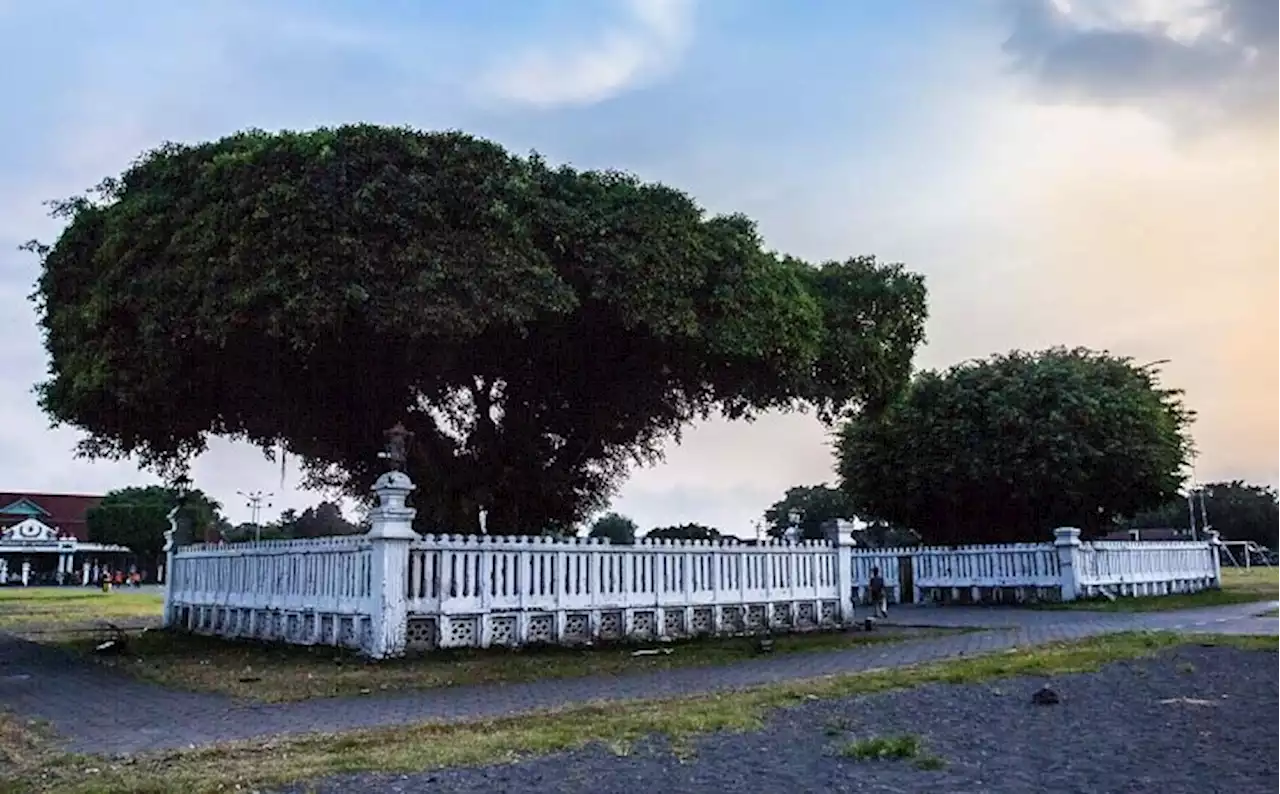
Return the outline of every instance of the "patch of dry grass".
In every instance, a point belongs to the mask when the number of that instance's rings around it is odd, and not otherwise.
[[[655,655],[633,656],[636,644],[580,648],[470,649],[442,650],[403,659],[370,662],[351,652],[330,647],[308,647],[232,641],[167,632],[150,632],[130,640],[127,653],[97,660],[129,674],[168,687],[220,693],[261,702],[280,702],[391,691],[588,676],[609,676],[682,667],[723,665],[756,655],[756,640],[750,637],[701,639],[659,645]],[[893,630],[824,632],[775,636],[774,654],[813,652],[926,637],[950,632],[929,629],[897,629]],[[83,638],[65,644],[87,654],[94,640]]]
[[[0,741],[16,742],[15,765],[0,774],[0,791],[36,794],[156,794],[179,791],[189,794],[245,790],[355,771],[414,772],[435,768],[512,762],[530,756],[570,750],[598,741],[620,753],[642,737],[663,734],[678,743],[705,732],[758,730],[771,711],[817,699],[837,698],[933,683],[962,684],[1015,675],[1055,675],[1093,671],[1111,662],[1148,656],[1183,643],[1216,644],[1275,652],[1275,637],[1190,637],[1167,633],[1127,633],[945,662],[767,686],[730,693],[659,701],[579,706],[553,712],[457,725],[427,725],[234,743],[173,753],[145,755],[122,761],[62,754],[15,722],[0,731]]]

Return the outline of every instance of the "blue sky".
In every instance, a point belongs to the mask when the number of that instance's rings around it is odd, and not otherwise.
[[[163,140],[205,140],[248,127],[301,128],[355,121],[462,129],[580,166],[621,168],[683,188],[715,211],[743,211],[758,219],[770,245],[813,260],[873,253],[927,273],[931,289],[930,341],[918,361],[932,367],[1015,347],[1084,344],[1151,359],[1173,358],[1167,374],[1200,410],[1198,474],[1276,482],[1277,380],[1274,85],[1248,53],[1274,58],[1276,29],[1256,22],[1257,0],[1208,0],[1209,11],[1182,0],[1053,3],[919,0],[783,3],[760,0],[528,0],[524,2],[219,2],[98,4],[65,0],[0,0],[0,86],[8,100],[0,132],[0,306],[11,330],[1,348],[0,478],[8,489],[94,492],[150,478],[129,465],[73,461],[74,431],[47,432],[28,389],[45,367],[28,295],[38,263],[13,249],[24,239],[57,235],[39,202],[82,191]],[[809,417],[777,416],[746,426],[715,422],[696,428],[662,466],[636,473],[615,504],[647,526],[695,520],[740,533],[789,485],[830,479],[830,457],[821,428]],[[194,468],[198,482],[244,518],[235,490],[279,490],[278,506],[304,506],[319,497],[298,492],[252,450],[219,443]],[[1200,249],[1210,250],[1226,277],[1208,277]]]

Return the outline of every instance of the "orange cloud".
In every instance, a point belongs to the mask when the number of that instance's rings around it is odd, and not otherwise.
[[[1200,413],[1194,432],[1201,452],[1198,473],[1203,480],[1241,476],[1276,482],[1280,394],[1280,327],[1276,318],[1280,248],[1277,231],[1277,144],[1274,134],[1241,133],[1194,141],[1172,141],[1164,130],[1125,113],[1076,109],[1030,110],[1055,126],[1020,151],[1037,163],[1032,184],[1024,185],[1020,215],[1037,250],[1021,278],[1057,304],[1047,308],[1042,321],[1062,338],[1144,358],[1172,360],[1164,368],[1168,383],[1186,389],[1188,403]]]

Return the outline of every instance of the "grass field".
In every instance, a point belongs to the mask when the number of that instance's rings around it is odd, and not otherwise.
[[[1111,662],[1149,656],[1183,643],[1218,644],[1276,652],[1275,637],[1187,637],[1162,633],[1132,633],[1107,636],[952,661],[767,686],[718,695],[612,705],[592,705],[514,718],[453,725],[432,725],[260,740],[122,759],[59,754],[41,726],[26,724],[12,716],[0,717],[0,792],[39,794],[86,794],[101,792],[144,794],[181,791],[187,794],[257,789],[344,772],[377,771],[406,773],[435,768],[509,762],[518,758],[569,750],[597,741],[621,754],[643,736],[662,735],[671,739],[678,752],[690,737],[714,731],[746,731],[760,728],[771,711],[815,699],[837,698],[933,683],[962,684],[1018,675],[1044,676],[1094,671]]]
[[[245,699],[272,702],[489,683],[508,683],[547,678],[564,678],[725,664],[757,654],[754,638],[719,638],[664,644],[656,655],[632,656],[638,646],[601,646],[579,649],[557,648],[438,651],[425,656],[371,663],[351,652],[330,647],[285,646],[158,632],[132,633],[125,654],[91,657],[97,662],[160,685],[195,691],[218,692]],[[121,590],[106,594],[90,589],[12,588],[0,590],[0,630],[88,654],[101,639],[103,620],[137,628],[159,625],[162,596]],[[884,629],[876,631],[821,632],[774,637],[773,654],[801,653],[927,637],[950,632],[934,629]]]
[[[646,646],[622,645],[575,649],[548,647],[520,650],[496,649],[439,650],[428,655],[372,663],[350,652],[326,647],[279,646],[155,632],[132,639],[126,654],[99,658],[100,662],[161,685],[190,690],[219,692],[251,700],[278,702],[389,691],[629,673],[685,667],[726,664],[757,655],[756,640],[749,637],[702,639],[652,646],[662,650],[654,655],[632,656],[634,650]],[[931,629],[808,633],[774,637],[773,654],[800,653],[919,638],[949,632]],[[83,638],[67,643],[86,652],[93,639]]]
[[[1236,568],[1223,568],[1222,573],[1222,589],[1195,593],[1145,597],[1121,597],[1112,602],[1102,599],[1040,605],[1041,608],[1120,612],[1163,611],[1266,601],[1280,599],[1280,569],[1272,567],[1255,567],[1248,570]]]
[[[39,587],[27,588],[0,588],[0,630],[19,634],[59,632],[72,632],[96,627],[104,621],[159,624],[164,597],[155,592],[134,592],[127,588],[106,593],[96,589]]]

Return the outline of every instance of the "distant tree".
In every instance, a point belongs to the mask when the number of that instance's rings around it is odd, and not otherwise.
[[[652,529],[645,535],[645,539],[682,540],[718,540],[722,535],[717,529],[694,523],[686,524],[663,527]]]
[[[609,512],[594,521],[588,536],[594,538],[606,538],[614,545],[634,545],[636,538],[637,524],[632,520],[615,512]]]
[[[300,514],[290,510],[282,514],[279,526],[284,534],[292,538],[310,538],[357,534],[364,531],[360,526],[345,519],[338,504],[328,501],[323,501],[314,507],[309,507]]]
[[[800,516],[801,539],[821,539],[826,536],[822,524],[833,519],[853,520],[855,513],[849,498],[841,491],[824,483],[814,486],[798,486],[787,489],[783,498],[768,508],[764,515],[767,527],[767,534],[779,539],[791,525],[790,513],[797,511]]]
[[[1160,387],[1155,367],[1102,353],[1058,348],[1038,353],[1017,352],[958,365],[942,373],[921,372],[902,397],[881,414],[856,417],[841,428],[837,445],[842,487],[861,516],[916,530],[928,544],[953,544],[1044,540],[1055,526],[1077,526],[1090,536],[1113,526],[1114,518],[1161,505],[1176,495],[1183,481],[1192,444],[1187,430],[1193,415],[1182,404],[1181,392]]]
[[[921,543],[920,535],[912,530],[897,527],[882,521],[873,521],[866,523],[858,534],[859,543],[871,548],[891,548],[915,546]]]
[[[1211,483],[1203,486],[1205,511],[1210,527],[1220,532],[1223,538],[1229,540],[1251,541],[1273,549],[1280,548],[1280,504],[1276,490],[1269,486],[1253,485],[1237,481]],[[1190,527],[1189,505],[1185,497],[1178,497],[1153,510],[1145,511],[1119,523],[1125,529],[1168,528]],[[1201,527],[1198,497],[1196,503],[1196,526]]]
[[[255,524],[251,522],[243,522],[223,532],[222,537],[224,541],[233,543],[260,540],[288,540],[294,537],[277,522],[262,524]]]
[[[99,504],[87,512],[86,521],[89,539],[94,542],[125,546],[152,565],[160,560],[165,542],[164,534],[170,527],[168,515],[178,502],[178,491],[161,485],[118,489],[107,493]],[[221,518],[219,513],[221,506],[197,489],[187,492],[186,505],[192,520],[195,541],[202,540],[206,529],[217,526]]]
[[[748,217],[709,214],[684,192],[615,171],[583,171],[509,153],[501,145],[460,133],[355,125],[301,132],[244,131],[212,142],[162,145],[92,192],[54,205],[63,230],[52,244],[31,243],[43,266],[34,297],[50,362],[38,401],[50,418],[85,431],[79,450],[92,458],[129,458],[161,471],[182,467],[217,434],[300,457],[310,483],[363,494],[382,469],[376,457],[383,429],[401,418],[415,434],[407,469],[426,486],[414,495],[420,526],[475,532],[483,508],[492,534],[520,534],[575,525],[604,505],[633,462],[657,459],[666,441],[698,418],[718,413],[734,419],[806,405],[826,420],[881,408],[907,383],[926,315],[924,279],[902,267],[862,256],[815,264],[770,251]]]

